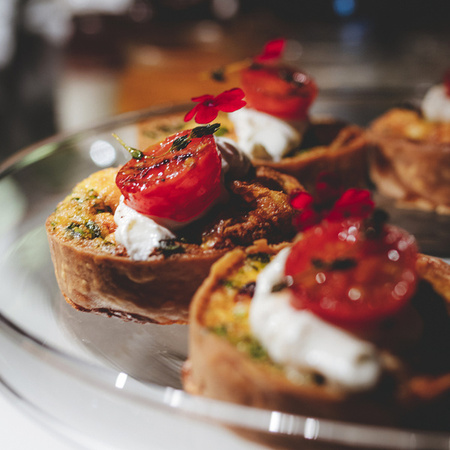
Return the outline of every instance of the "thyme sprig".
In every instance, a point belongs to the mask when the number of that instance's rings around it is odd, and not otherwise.
[[[132,147],[126,144],[117,134],[113,133],[113,137],[131,154],[132,158],[136,159],[140,159],[144,157],[144,155],[142,151],[138,149]]]

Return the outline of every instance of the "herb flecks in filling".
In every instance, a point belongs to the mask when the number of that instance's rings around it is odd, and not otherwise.
[[[219,282],[220,286],[211,299],[211,305],[206,314],[206,325],[215,334],[226,339],[239,350],[247,354],[253,359],[263,362],[269,361],[267,353],[258,341],[252,336],[248,319],[250,304],[255,288],[257,275],[270,261],[271,257],[266,252],[247,255],[242,265],[231,274]]]
[[[70,223],[66,229],[69,236],[75,238],[80,238],[93,239],[102,237],[101,230],[99,226],[92,220],[89,220],[84,223],[80,223],[74,222]]]
[[[176,241],[175,239],[163,239],[165,240],[161,240],[158,249],[165,257],[169,256],[173,254],[185,253],[185,250],[181,243]]]
[[[92,175],[77,185],[74,189],[57,207],[49,220],[50,225],[55,235],[59,235],[62,239],[79,241],[80,245],[104,250],[110,253],[115,249],[114,232],[116,228],[113,214],[120,195],[113,182],[116,171],[112,168]]]
[[[243,293],[247,290],[247,293],[251,292],[249,289],[249,285],[255,283],[254,274],[260,271],[270,262],[270,255],[264,253],[248,254],[244,266],[235,273],[233,277],[221,280],[222,285],[230,289]]]

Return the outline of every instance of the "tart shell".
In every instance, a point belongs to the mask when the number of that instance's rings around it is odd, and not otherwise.
[[[168,257],[160,256],[151,257],[145,261],[134,261],[127,257],[111,255],[72,245],[71,243],[62,241],[50,233],[48,238],[58,284],[67,302],[77,309],[139,322],[152,322],[161,324],[186,323],[188,319],[188,309],[190,300],[198,286],[208,274],[211,264],[224,254],[225,250],[199,252],[195,255],[189,254],[176,254]]]

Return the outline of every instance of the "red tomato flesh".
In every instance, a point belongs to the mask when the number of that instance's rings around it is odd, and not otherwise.
[[[200,214],[215,200],[219,197],[221,190],[221,160],[213,135],[190,138],[190,130],[186,130],[169,137],[159,144],[150,147],[143,152],[144,157],[131,160],[120,169],[116,178],[116,183],[123,195],[127,205],[142,214],[183,222],[193,219]],[[184,148],[173,144],[180,142],[180,138],[188,143]]]
[[[415,267],[417,252],[415,241],[412,236],[397,227],[385,225],[380,236],[375,239],[366,237],[362,228],[361,222],[331,223],[326,222],[305,232],[304,237],[294,245],[286,262],[285,273],[293,279],[292,292],[292,305],[299,309],[308,309],[324,319],[343,326],[353,327],[384,319],[398,312],[408,301],[415,292],[417,279]]]
[[[308,111],[310,106],[316,97],[318,90],[316,84],[313,79],[306,74],[298,70],[285,66],[276,66],[255,64],[241,71],[241,81],[242,87],[246,95],[247,104],[251,107],[260,111],[285,119],[303,119],[307,117]]]

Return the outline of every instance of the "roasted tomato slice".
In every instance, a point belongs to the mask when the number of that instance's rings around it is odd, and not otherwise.
[[[417,277],[415,267],[417,252],[414,238],[404,231],[394,226],[384,225],[374,238],[364,227],[360,220],[347,223],[327,222],[306,231],[303,238],[294,245],[286,262],[285,273],[292,278],[292,305],[299,309],[308,309],[324,319],[342,326],[355,327],[382,320],[398,312],[408,301],[415,291]]]
[[[197,137],[196,129],[180,132],[167,138],[162,142],[145,150],[138,158],[134,158],[124,165],[119,171],[116,178],[116,183],[123,195],[127,205],[142,214],[182,222],[189,221],[203,212],[213,201],[219,197],[221,190],[221,159],[213,135],[209,134]]]
[[[242,87],[246,95],[246,100],[249,106],[260,111],[285,119],[302,119],[306,118],[310,106],[316,97],[318,91],[317,86],[313,79],[303,72],[287,66],[269,65],[255,63],[250,66],[241,72],[241,81]]]

